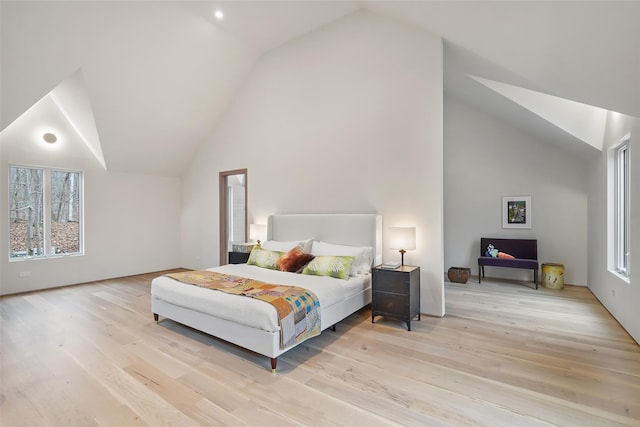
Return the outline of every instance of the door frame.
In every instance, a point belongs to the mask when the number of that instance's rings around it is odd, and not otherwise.
[[[220,211],[219,216],[220,256],[220,265],[228,264],[228,254],[229,250],[228,246],[227,223],[228,202],[227,197],[227,177],[234,175],[244,174],[245,206],[244,218],[245,222],[245,242],[247,241],[248,219],[248,177],[247,168],[219,172],[219,203]]]

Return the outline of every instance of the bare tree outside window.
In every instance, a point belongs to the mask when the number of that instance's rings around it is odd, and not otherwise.
[[[43,170],[39,169],[16,167],[11,167],[9,174],[9,195],[10,225],[11,257],[44,256],[43,223]]]
[[[81,182],[82,176],[79,172],[48,170],[49,169],[11,166],[9,172],[9,218],[10,240],[10,258],[13,259],[73,254],[81,253]],[[45,190],[48,181],[50,191]]]
[[[51,251],[58,254],[75,253],[79,252],[80,248],[79,219],[80,200],[79,181],[79,173],[75,172],[69,172],[51,171]]]

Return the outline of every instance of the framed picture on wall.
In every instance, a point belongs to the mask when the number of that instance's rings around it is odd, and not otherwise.
[[[502,198],[502,204],[503,228],[509,228],[532,229],[532,204],[530,196],[511,196]]]

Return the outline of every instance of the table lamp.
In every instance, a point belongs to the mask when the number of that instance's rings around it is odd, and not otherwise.
[[[416,227],[390,227],[390,248],[393,249],[399,250],[401,257],[401,265],[404,266],[404,255],[407,250],[416,250]]]
[[[250,224],[249,236],[250,240],[256,240],[258,245],[260,245],[261,240],[266,240],[266,224]]]

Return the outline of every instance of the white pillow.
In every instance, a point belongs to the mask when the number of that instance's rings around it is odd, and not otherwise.
[[[354,261],[351,268],[350,276],[355,276],[357,273],[366,274],[370,273],[373,260],[373,247],[361,247],[331,244],[326,242],[314,241],[311,250],[311,254],[318,256],[354,256]]]
[[[273,240],[269,241],[261,242],[261,248],[267,250],[283,252],[287,252],[297,246],[300,246],[304,253],[309,253],[311,249],[312,239],[306,239],[308,240],[294,241],[275,241]]]

